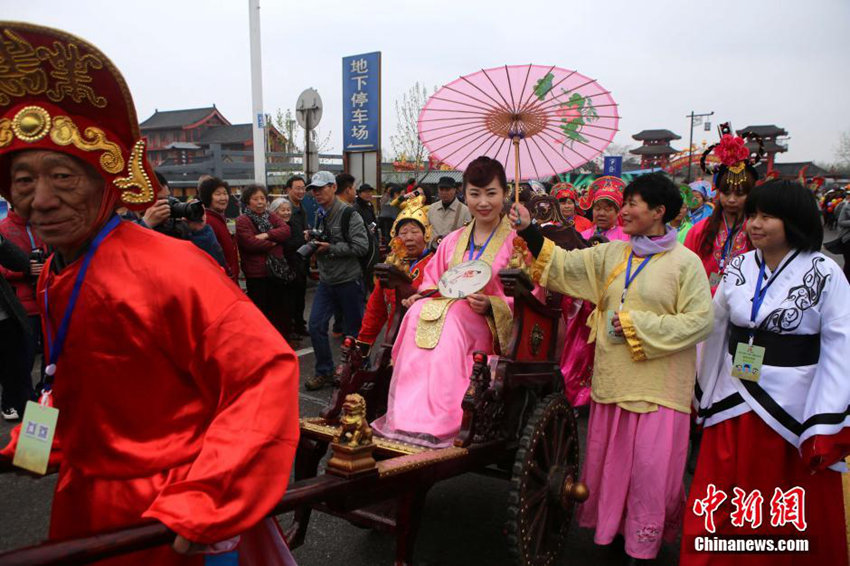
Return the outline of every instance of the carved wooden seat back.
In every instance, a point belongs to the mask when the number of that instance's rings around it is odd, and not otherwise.
[[[517,362],[542,362],[555,361],[559,353],[556,344],[560,319],[559,303],[542,302],[532,294],[534,287],[529,278],[519,270],[502,270],[499,274],[507,295],[514,298],[514,320],[511,339],[506,351],[501,352],[502,357]]]
[[[374,269],[374,273],[382,288],[395,290],[395,306],[393,316],[387,323],[383,341],[374,348],[374,361],[370,367],[364,367],[364,357],[355,344],[352,338],[346,338],[341,349],[340,363],[335,374],[340,384],[335,388],[327,408],[321,413],[323,418],[335,421],[339,415],[346,395],[359,392],[366,400],[368,417],[370,421],[386,412],[389,383],[392,375],[391,356],[392,348],[400,328],[401,322],[406,311],[402,304],[403,300],[415,293],[410,276],[391,264],[377,264]]]

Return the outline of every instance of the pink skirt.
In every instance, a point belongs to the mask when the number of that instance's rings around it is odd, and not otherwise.
[[[579,509],[579,526],[595,529],[594,541],[601,545],[610,544],[618,533],[624,535],[626,553],[637,559],[654,559],[658,554],[662,541],[673,542],[681,527],[685,501],[683,481],[688,447],[689,415],[661,406],[653,413],[636,413],[624,410],[615,404],[601,404],[591,401],[586,453],[582,476],[591,496]]]
[[[565,326],[565,337],[560,364],[565,386],[565,394],[572,407],[586,406],[590,402],[591,380],[594,364],[595,344],[587,344],[590,331],[586,324],[594,305],[588,301],[564,296],[561,304]]]

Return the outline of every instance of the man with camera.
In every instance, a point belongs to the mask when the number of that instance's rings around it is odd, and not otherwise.
[[[313,302],[309,323],[309,329],[316,359],[315,375],[307,379],[305,385],[308,390],[317,390],[331,382],[334,367],[328,334],[329,321],[337,308],[343,312],[344,334],[356,336],[361,324],[364,306],[363,274],[359,258],[369,252],[369,238],[361,215],[345,212],[352,207],[336,197],[337,184],[332,172],[320,171],[314,174],[308,187],[319,206],[314,229],[304,232],[308,242],[297,252],[306,258],[315,253],[319,272],[319,282]]]
[[[345,172],[336,176],[337,187],[336,192],[337,198],[352,207],[352,211],[357,213],[362,219],[366,228],[369,244],[366,254],[358,256],[363,276],[365,299],[371,293],[373,286],[373,266],[378,263],[379,246],[374,211],[364,207],[372,208],[370,202],[361,198],[361,194],[369,194],[370,199],[373,188],[367,184],[359,186],[355,191],[355,177]],[[339,324],[335,314],[334,334],[338,334],[337,330],[343,327]],[[343,220],[343,226],[347,225],[347,220]],[[365,193],[363,187],[367,188]]]
[[[163,234],[179,239],[190,241],[213,258],[225,269],[226,263],[223,252],[211,227],[206,224],[203,204],[196,200],[185,203],[172,196],[166,180],[158,171],[156,175],[161,188],[157,195],[157,200],[154,205],[147,209],[141,219],[140,224]]]

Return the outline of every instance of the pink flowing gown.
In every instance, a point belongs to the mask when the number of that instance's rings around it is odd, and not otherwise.
[[[565,340],[560,362],[561,372],[564,378],[565,392],[567,399],[573,407],[583,406],[589,404],[591,382],[595,350],[594,344],[587,343],[590,332],[587,322],[588,318],[594,307],[593,303],[568,296],[563,296],[561,305],[565,327]]]
[[[431,447],[449,447],[460,429],[462,417],[461,403],[469,382],[473,364],[472,353],[477,350],[495,354],[494,340],[485,317],[472,311],[466,300],[458,300],[449,307],[440,339],[435,348],[429,350],[418,347],[415,338],[421,310],[428,299],[422,299],[413,304],[405,315],[392,352],[394,370],[390,388],[387,414],[370,425],[379,435]],[[450,266],[458,242],[465,227],[447,235],[441,243],[434,257],[426,267],[420,290],[436,288],[440,277]],[[492,276],[482,293],[503,299],[513,311],[513,299],[505,295],[498,272],[506,267],[510,258],[515,231],[511,231],[505,239],[492,262]],[[468,259],[465,251],[463,261]]]

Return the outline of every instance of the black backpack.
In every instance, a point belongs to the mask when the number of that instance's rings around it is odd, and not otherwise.
[[[367,226],[365,226],[365,219],[363,219],[367,234],[368,249],[365,255],[357,257],[365,276],[370,276],[374,267],[378,262],[378,245],[374,232]],[[351,244],[349,233],[351,215],[355,212],[359,213],[352,205],[344,209],[341,221],[341,228],[343,237],[347,243]]]

